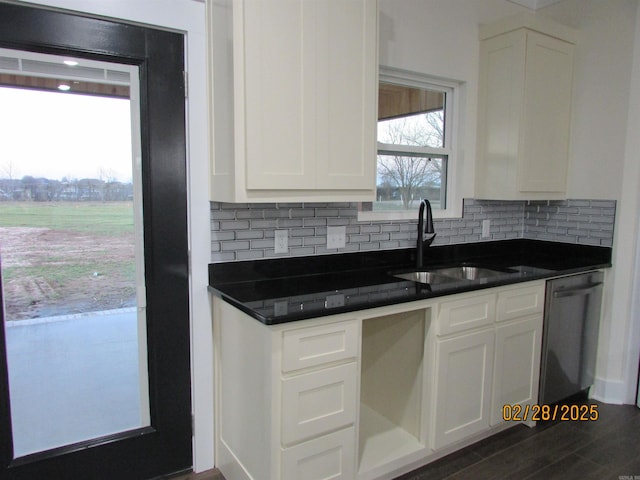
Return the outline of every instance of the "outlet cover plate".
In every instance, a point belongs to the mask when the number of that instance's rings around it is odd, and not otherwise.
[[[490,233],[490,219],[486,219],[482,221],[482,238],[489,238],[491,234]]]
[[[327,249],[335,249],[344,248],[346,244],[346,226],[337,226],[335,227],[327,227]]]
[[[274,250],[276,254],[284,254],[288,253],[288,230],[275,230],[275,243]]]

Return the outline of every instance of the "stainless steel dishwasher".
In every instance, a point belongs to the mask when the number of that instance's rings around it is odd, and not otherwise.
[[[539,404],[553,404],[587,389],[593,384],[595,368],[602,296],[603,272],[590,272],[547,281],[546,290],[544,324],[543,328]]]

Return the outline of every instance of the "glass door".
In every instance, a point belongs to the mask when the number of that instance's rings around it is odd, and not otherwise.
[[[181,34],[15,4],[0,3],[0,214],[0,478],[11,480],[41,478],[146,479],[189,470],[192,463],[191,442],[189,299],[184,71],[184,39]]]
[[[4,108],[0,120],[0,142],[3,154],[0,163],[0,252],[14,455],[19,457],[150,425],[147,366],[141,155],[140,149],[138,67],[74,58],[0,49],[0,103]]]

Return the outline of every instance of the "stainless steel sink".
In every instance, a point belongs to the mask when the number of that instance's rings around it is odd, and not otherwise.
[[[438,284],[449,283],[459,281],[467,281],[487,279],[505,275],[511,273],[516,273],[516,270],[504,268],[495,268],[483,266],[461,265],[459,266],[402,272],[390,273],[395,277],[416,282],[428,284]]]
[[[458,281],[458,279],[449,276],[441,275],[432,271],[410,271],[412,272],[400,273],[394,273],[393,276],[406,280],[433,285],[438,284],[449,283]]]
[[[507,269],[498,269],[476,266],[459,266],[455,267],[434,270],[439,274],[459,279],[470,280],[476,280],[486,278],[491,278],[504,275],[508,273],[515,273],[515,270]]]

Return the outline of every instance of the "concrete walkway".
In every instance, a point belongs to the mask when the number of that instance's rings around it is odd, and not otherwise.
[[[129,309],[76,316],[7,322],[6,329],[11,408],[15,455],[19,456],[139,427],[141,423],[136,310]]]

